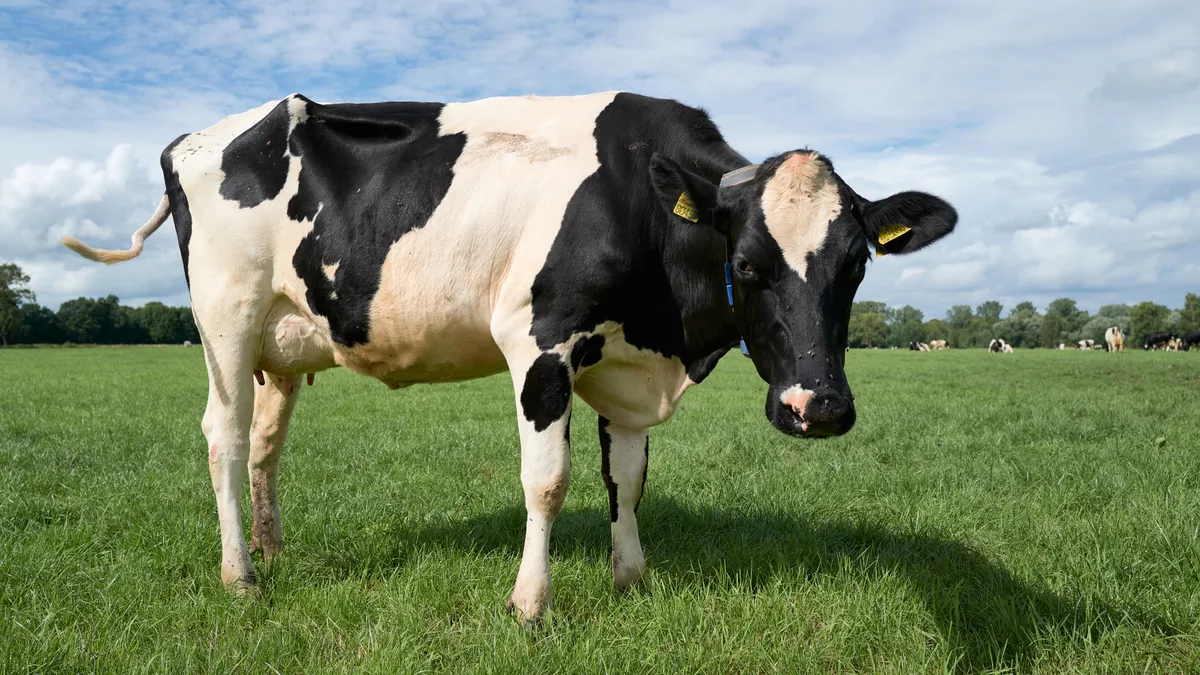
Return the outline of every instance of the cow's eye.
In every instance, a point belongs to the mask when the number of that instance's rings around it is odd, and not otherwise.
[[[735,267],[739,274],[746,275],[753,275],[755,271],[752,265],[744,258],[740,258],[735,261]]]

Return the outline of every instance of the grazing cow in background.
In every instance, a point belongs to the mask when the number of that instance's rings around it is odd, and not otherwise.
[[[1147,335],[1144,340],[1143,350],[1161,349],[1165,349],[1169,343],[1173,340],[1175,336],[1169,332],[1154,332]]]
[[[926,352],[930,351],[930,347],[927,343],[915,342],[910,342],[909,347],[910,351]]]
[[[1119,327],[1114,326],[1107,329],[1105,333],[1105,339],[1106,351],[1113,352],[1124,350],[1124,335]]]
[[[1164,351],[1179,351],[1182,345],[1182,341],[1177,337],[1173,337],[1164,345]]]
[[[1056,349],[1061,351],[1066,349],[1066,347],[1065,343],[1059,343],[1056,348]]]
[[[941,350],[948,349],[948,344],[946,340],[939,339],[937,340],[932,340],[929,344],[930,350]]]
[[[1186,351],[1190,351],[1191,347],[1196,345],[1200,345],[1200,331],[1190,332],[1182,336],[1181,340],[1182,348]]]
[[[1090,350],[1094,349],[1095,345],[1095,341],[1092,339],[1080,339],[1077,344],[1077,350]]]
[[[993,339],[989,345],[989,352],[994,353],[1013,353],[1013,349],[1012,346],[1002,339]]]
[[[951,233],[958,216],[945,200],[910,191],[872,202],[856,193],[819,152],[791,150],[755,166],[728,146],[705,112],[674,102],[618,92],[563,98],[500,98],[464,103],[318,104],[298,94],[225,119],[204,132],[181,136],[161,154],[167,194],[127,251],[99,251],[71,238],[65,244],[88,258],[111,263],[132,258],[169,213],[173,216],[209,374],[208,404],[202,422],[221,529],[223,582],[237,590],[256,594],[256,577],[242,531],[241,492],[248,465],[251,476],[251,544],[269,557],[282,547],[276,484],[278,460],[302,376],[341,365],[395,387],[471,379],[510,370],[517,404],[526,522],[524,551],[509,605],[523,618],[538,618],[551,603],[549,548],[551,526],[566,498],[570,477],[569,426],[573,392],[598,412],[603,478],[609,492],[614,582],[623,588],[640,580],[645,566],[635,520],[646,473],[649,428],[670,418],[687,389],[706,378],[726,351],[743,341],[768,390],[765,415],[778,430],[796,437],[822,438],[849,432],[857,416],[843,367],[850,309],[871,252],[909,254]]]

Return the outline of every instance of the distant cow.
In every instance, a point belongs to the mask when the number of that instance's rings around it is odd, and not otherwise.
[[[184,341],[183,346],[183,347],[187,348],[191,348],[193,346],[191,342],[189,341]]]
[[[1186,351],[1190,351],[1192,346],[1200,344],[1200,331],[1193,332],[1190,332],[1184,335],[1181,339],[1182,348]]]
[[[1143,350],[1160,349],[1165,349],[1168,343],[1172,341],[1175,336],[1168,332],[1163,331],[1152,333],[1146,336],[1143,346]]]
[[[1056,348],[1056,349],[1061,351],[1066,349],[1066,347],[1065,343],[1059,343]]]
[[[1002,339],[993,339],[989,345],[989,351],[992,353],[1012,353],[1013,349],[1011,345],[1007,343]]]
[[[1166,344],[1164,347],[1164,351],[1179,351],[1182,345],[1182,341],[1177,337],[1173,337]]]
[[[1124,335],[1119,327],[1114,326],[1107,329],[1105,333],[1105,340],[1106,350],[1111,352],[1124,350]]]
[[[1092,339],[1083,339],[1078,341],[1077,346],[1077,350],[1091,350],[1095,348],[1095,341]]]
[[[926,352],[930,351],[930,345],[920,342],[912,341],[909,345],[909,349],[913,351]]]
[[[944,350],[949,348],[946,340],[939,339],[937,340],[932,340],[929,344],[930,350]]]

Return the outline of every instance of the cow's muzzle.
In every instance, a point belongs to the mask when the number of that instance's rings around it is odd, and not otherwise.
[[[853,427],[856,420],[856,413],[852,396],[832,389],[812,391],[794,385],[777,394],[768,396],[766,411],[767,417],[778,430],[793,436],[807,438],[826,438],[845,434]]]

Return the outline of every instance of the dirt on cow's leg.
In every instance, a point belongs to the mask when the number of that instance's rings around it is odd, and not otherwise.
[[[256,387],[253,423],[250,438],[249,470],[251,482],[251,538],[249,551],[260,551],[265,561],[282,550],[282,534],[277,492],[278,463],[287,434],[290,418],[301,389],[298,379],[282,378],[268,373],[264,386]]]

